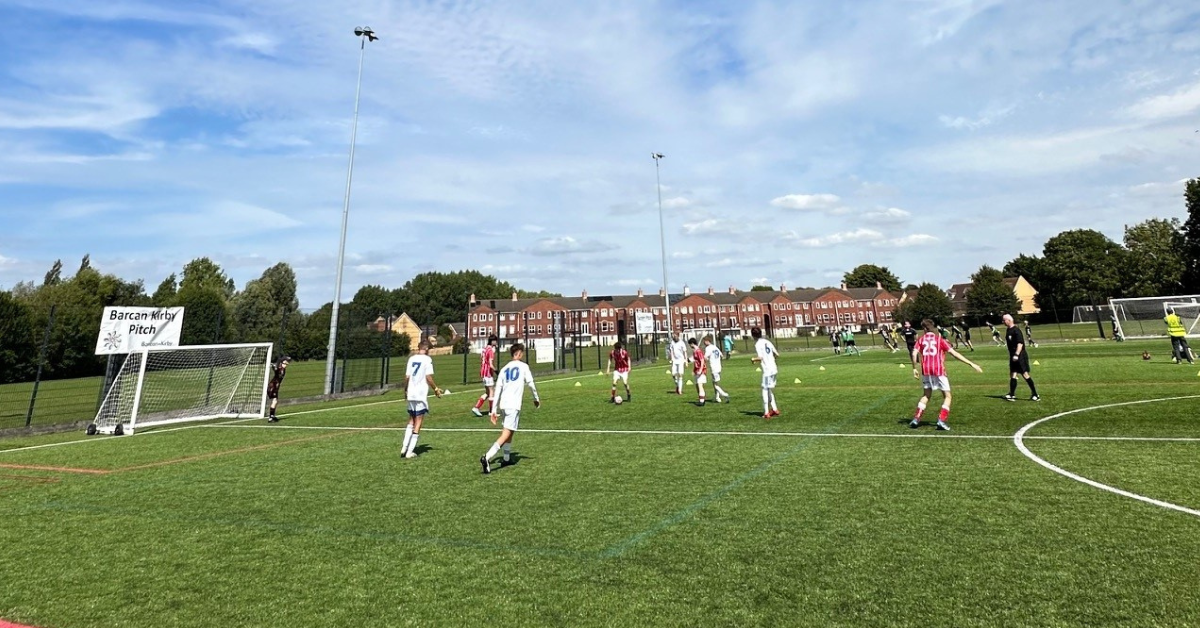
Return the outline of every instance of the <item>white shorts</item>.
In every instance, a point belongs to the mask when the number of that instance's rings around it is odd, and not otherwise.
[[[719,371],[713,371],[711,372],[712,378],[713,383],[717,383],[721,381],[721,372]]]
[[[950,383],[947,376],[922,375],[922,384],[925,389],[941,391],[946,392],[950,392]]]
[[[495,382],[494,377],[483,377],[483,386],[486,388],[492,388],[495,386]]]
[[[707,374],[700,374],[695,376],[695,380],[698,385],[702,385],[707,383]]]
[[[512,431],[518,431],[520,411],[514,410],[501,410],[503,417],[503,428]]]
[[[408,403],[408,412],[411,417],[421,416],[428,413],[428,406],[427,402],[423,401],[410,400]]]
[[[768,375],[763,373],[762,380],[762,387],[765,389],[772,389],[776,387],[776,383],[777,375],[775,374]]]
[[[681,376],[684,371],[685,362],[672,362],[671,367],[671,371],[672,375],[677,375]]]
[[[614,371],[613,374],[613,380],[612,380],[614,384],[620,381],[625,382],[623,383],[628,384],[629,371]]]

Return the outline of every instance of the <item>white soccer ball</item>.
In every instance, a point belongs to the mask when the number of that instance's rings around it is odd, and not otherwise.
[[[618,405],[622,404],[624,400],[621,396],[617,396],[615,397],[614,398],[614,403]]]

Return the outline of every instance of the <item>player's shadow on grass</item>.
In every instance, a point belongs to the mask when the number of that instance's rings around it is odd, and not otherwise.
[[[523,455],[515,451],[510,453],[509,463],[505,466],[512,466],[516,465],[523,460],[529,459],[532,460],[533,458]]]
[[[762,414],[754,411],[741,411],[741,415],[748,416],[758,418],[762,418]]]
[[[429,451],[433,451],[434,447],[430,445],[426,444],[420,444],[412,450],[416,455],[422,455]]]

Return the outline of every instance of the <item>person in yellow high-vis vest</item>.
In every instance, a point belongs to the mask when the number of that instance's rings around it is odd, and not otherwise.
[[[1187,331],[1180,318],[1175,312],[1173,308],[1168,308],[1166,317],[1164,318],[1172,344],[1172,350],[1173,362],[1178,364],[1186,360],[1188,364],[1195,364],[1186,339],[1186,335]]]

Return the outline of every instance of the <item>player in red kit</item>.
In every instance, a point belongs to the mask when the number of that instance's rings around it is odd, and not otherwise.
[[[615,403],[617,391],[617,381],[623,382],[626,393],[624,401],[631,401],[631,392],[628,380],[630,369],[630,357],[622,342],[619,341],[614,344],[613,349],[610,353],[608,363],[605,374],[607,375],[611,369],[613,376],[610,399]]]
[[[496,348],[498,344],[498,338],[495,334],[488,336],[488,344],[483,348],[480,374],[484,387],[484,393],[479,398],[471,412],[476,416],[481,417],[485,415],[481,410],[484,403],[488,401],[488,413],[491,413],[494,396],[495,375],[497,371],[496,356]]]
[[[925,333],[917,342],[911,353],[914,377],[922,380],[923,388],[923,395],[919,401],[915,415],[909,425],[913,430],[919,427],[923,414],[934,390],[941,390],[943,397],[943,403],[940,410],[936,426],[938,430],[949,431],[947,420],[951,405],[950,384],[946,374],[944,357],[948,354],[970,366],[977,372],[982,372],[982,368],[960,354],[938,333],[936,324],[931,319],[925,319],[921,322]]]
[[[705,361],[704,350],[698,346],[698,342],[695,338],[691,338],[688,342],[692,351],[693,373],[697,389],[699,406],[704,406],[706,401],[706,394],[704,386],[707,382],[707,366]]]

